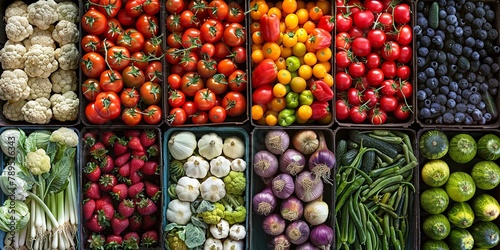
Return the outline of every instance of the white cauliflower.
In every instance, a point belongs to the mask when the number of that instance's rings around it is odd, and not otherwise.
[[[13,121],[24,121],[24,119],[23,115],[21,111],[22,107],[28,102],[25,100],[20,100],[18,101],[8,101],[4,103],[3,108],[3,115],[4,115],[6,119]]]
[[[8,39],[13,41],[16,42],[20,42],[27,38],[33,33],[33,28],[31,24],[29,23],[27,18],[22,16],[13,16],[7,20],[7,23],[5,27],[5,31]]]
[[[57,8],[58,18],[59,21],[64,20],[74,23],[78,22],[79,14],[79,10],[78,6],[74,3],[69,1],[63,1],[65,2],[60,2],[57,4]]]
[[[28,101],[22,108],[21,111],[23,115],[24,120],[30,123],[37,124],[45,124],[49,123],[52,117],[51,103],[49,99],[45,98],[40,98]]]
[[[67,44],[55,50],[54,55],[54,57],[58,60],[59,64],[59,67],[64,70],[74,70],[78,68],[79,64],[80,56],[77,48],[75,44],[71,43],[72,44]]]
[[[51,73],[57,70],[58,66],[58,62],[54,56],[54,49],[50,47],[44,47],[40,45],[36,44],[31,46],[27,52],[23,56],[25,60],[25,66],[24,71],[31,77],[38,77],[45,78],[49,77]]]
[[[35,99],[43,97],[48,99],[50,97],[52,86],[52,84],[48,78],[31,77],[28,79],[28,83],[27,83],[30,88],[30,94],[27,98],[27,100],[35,100]]]
[[[79,38],[79,33],[78,28],[76,24],[65,20],[61,20],[63,21],[58,22],[54,29],[52,33],[52,37],[55,41],[59,43],[59,47],[64,45],[73,43],[73,44],[78,42]]]
[[[1,62],[3,70],[10,69],[23,69],[25,60],[24,60],[23,56],[26,52],[26,49],[22,43],[18,42],[13,42],[9,40],[5,43],[5,45],[0,51],[0,64]]]
[[[30,47],[36,44],[38,44],[45,47],[51,47],[56,50],[56,43],[52,37],[52,33],[50,30],[52,29],[44,30],[43,30],[37,27],[36,26],[32,34],[26,39],[23,42],[27,50],[28,48],[28,51]]]
[[[27,84],[28,80],[28,76],[23,70],[19,69],[12,70],[7,70],[3,72],[0,78],[0,89],[2,100],[15,101],[25,99],[29,96],[30,92],[30,88]]]
[[[50,100],[52,107],[53,118],[59,121],[65,122],[66,121],[75,121],[78,117],[78,113],[79,101],[78,97],[76,93],[72,91],[69,91],[63,94],[55,94],[50,97]]]
[[[29,23],[40,28],[40,29],[45,30],[49,28],[51,24],[55,23],[58,19],[57,7],[57,3],[52,0],[40,0],[36,2],[29,5],[27,9],[28,11],[28,17]]]
[[[52,83],[52,91],[56,93],[64,93],[70,91],[76,91],[77,89],[77,82],[78,80],[76,72],[72,70],[64,70],[60,69],[56,71],[50,76],[50,79]]]
[[[28,12],[27,10],[28,6],[25,2],[17,0],[18,1],[15,1],[6,8],[5,13],[5,20],[8,20],[10,17],[15,16],[22,16],[27,17]]]

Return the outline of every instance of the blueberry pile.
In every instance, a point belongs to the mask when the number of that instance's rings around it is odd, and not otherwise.
[[[483,2],[474,2],[462,0],[438,0],[439,9],[438,16],[433,18],[430,14],[433,2],[426,2],[418,1],[417,6],[417,22],[414,28],[414,32],[417,37],[417,63],[418,67],[417,82],[418,118],[426,124],[461,124],[468,125],[493,123],[498,117],[498,112],[495,102],[499,84],[498,73],[500,67],[496,60],[500,53],[500,48],[497,41],[499,33],[494,24],[496,16],[492,6]],[[436,18],[440,19],[437,28],[432,28],[432,22],[436,23]]]

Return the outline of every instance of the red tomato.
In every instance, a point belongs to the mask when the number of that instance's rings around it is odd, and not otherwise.
[[[368,82],[371,86],[377,87],[381,85],[381,84],[384,80],[384,74],[382,70],[377,68],[373,68],[375,69],[370,69],[367,73],[366,78]]]
[[[197,73],[192,72],[188,72],[182,76],[181,91],[188,96],[195,96],[196,92],[201,89],[203,89],[205,85],[204,84],[203,80],[199,74]]]
[[[213,43],[219,41],[223,36],[224,32],[224,28],[221,22],[215,19],[208,19],[202,24],[200,28],[201,36],[204,41],[209,43]]]
[[[120,116],[121,111],[120,102],[120,97],[114,92],[106,91],[108,92],[102,92],[97,95],[94,107],[96,112],[102,117],[104,118],[108,118],[111,120],[116,118]]]
[[[192,119],[193,124],[206,124],[208,122],[209,118],[207,112],[203,111],[199,111],[197,112],[191,116],[191,121]]]
[[[355,123],[361,123],[365,121],[367,117],[367,112],[365,107],[363,106],[352,106],[350,110],[350,116],[351,120]]]
[[[89,34],[87,35],[86,35],[82,38],[81,43],[82,48],[86,53],[90,52],[94,52],[98,51],[98,48],[101,41],[99,37],[95,35]]]
[[[241,46],[237,46],[232,48],[231,53],[233,57],[232,58],[233,61],[238,64],[245,63],[246,61],[247,55],[245,47]]]
[[[153,61],[151,62],[150,62],[144,71],[146,78],[147,81],[149,81],[157,83],[161,81],[162,81],[162,65],[160,61]]]
[[[161,37],[153,37],[151,38],[146,40],[144,44],[144,46],[142,50],[145,54],[155,56],[155,57],[160,58],[162,54],[162,41]]]
[[[389,41],[384,44],[383,52],[382,53],[382,57],[387,60],[392,61],[397,60],[399,57],[401,50],[400,52],[400,48],[399,44],[393,41]]]
[[[398,67],[397,66],[396,72],[396,76],[401,79],[404,80],[408,79],[410,77],[411,71],[410,67],[407,65],[402,65]]]
[[[374,107],[368,112],[368,116],[372,124],[377,125],[384,124],[387,120],[387,113],[378,107]]]
[[[96,78],[100,77],[101,73],[105,70],[106,66],[105,59],[99,54],[95,52],[89,52],[83,56],[80,64],[80,68],[81,68],[84,75],[90,78]]]
[[[143,4],[143,8],[144,12],[148,14],[153,15],[157,14],[160,10],[160,0],[146,0]]]
[[[113,18],[109,18],[108,21],[106,29],[104,33],[104,37],[109,40],[116,43],[118,37],[123,31],[123,29],[120,23],[117,19]]]
[[[213,76],[208,78],[205,83],[207,88],[214,92],[216,95],[220,95],[226,92],[228,85],[227,78],[222,74],[216,74]]]
[[[346,32],[350,30],[353,24],[353,19],[352,21],[351,15],[345,15],[340,13],[336,15],[336,24],[337,32]]]
[[[394,116],[398,119],[401,120],[405,120],[409,118],[412,112],[410,107],[403,103],[398,103],[395,110],[393,112]]]
[[[169,34],[167,38],[167,43],[168,47],[173,48],[181,48],[182,46],[182,33],[180,32],[173,32]]]
[[[179,89],[181,85],[182,79],[182,77],[180,75],[176,74],[170,74],[167,79],[168,85],[170,89]]]
[[[403,3],[395,6],[393,10],[394,20],[396,23],[400,24],[404,24],[410,22],[411,16],[410,6],[407,4]]]
[[[366,104],[369,107],[373,107],[378,103],[379,99],[378,90],[371,87],[365,90],[364,90],[362,99]]]
[[[383,5],[380,1],[376,0],[367,0],[366,2],[365,0],[364,6],[369,10],[374,13],[380,13],[384,9]]]
[[[406,24],[399,27],[398,32],[396,36],[396,41],[401,45],[407,45],[411,43],[413,39],[413,31],[410,25]]]
[[[379,54],[374,53],[370,53],[366,58],[366,64],[365,64],[368,69],[377,68],[380,66],[381,59]]]
[[[372,47],[377,48],[379,48],[383,46],[386,41],[386,34],[384,31],[376,29],[371,29],[373,30],[368,31],[367,38],[370,42]]]
[[[344,120],[348,118],[349,118],[350,112],[350,106],[344,99],[340,99],[336,101],[335,113],[338,120]]]
[[[213,0],[209,3],[208,7],[212,9],[212,11],[208,11],[209,16],[220,21],[222,21],[226,19],[229,14],[229,8],[227,3],[223,0]]]
[[[128,16],[135,17],[137,17],[144,13],[143,6],[143,2],[144,4],[145,0],[128,0],[125,5],[125,10]]]
[[[214,56],[213,54],[214,59],[223,59],[230,55],[231,53],[230,48],[223,42],[218,42],[214,44],[215,48],[215,51]]]
[[[262,85],[254,91],[253,90],[252,99],[253,104],[257,104],[266,105],[271,102],[274,97],[273,92],[273,86],[271,85]]]
[[[218,72],[225,75],[226,77],[228,76],[236,70],[237,68],[236,64],[230,59],[223,59],[218,63],[217,68]]]
[[[179,64],[182,69],[187,72],[196,71],[197,67],[197,62],[199,61],[199,57],[197,52],[191,51],[181,59],[181,63]]]
[[[183,31],[183,28],[181,24],[180,23],[180,16],[176,14],[172,14],[166,17],[166,26],[168,31],[173,32],[179,32]]]
[[[351,35],[345,32],[341,32],[336,35],[336,40],[335,42],[336,48],[341,49],[349,49],[351,46]]]
[[[355,78],[363,76],[365,74],[366,68],[363,62],[357,61],[359,62],[352,62],[349,66],[349,74],[353,77]]]
[[[170,90],[169,92],[168,101],[169,105],[174,108],[180,107],[185,103],[186,99],[186,97],[184,93],[180,91],[176,90]]]
[[[347,100],[349,104],[354,105],[361,105],[361,104],[363,101],[362,96],[363,98],[363,94],[357,89],[352,87],[347,90]]]
[[[228,78],[228,84],[229,88],[233,91],[241,92],[245,90],[247,85],[247,77],[245,72],[241,70],[234,70]]]
[[[209,58],[214,56],[215,52],[215,46],[211,43],[207,43],[203,44],[200,50],[200,55],[203,57],[201,58],[209,57]]]
[[[123,83],[122,76],[118,71],[114,70],[106,70],[101,74],[100,79],[100,86],[103,92],[104,91],[110,91],[116,93],[120,92],[123,88],[124,84]]]
[[[391,14],[389,13],[383,13],[378,17],[378,21],[384,28],[385,26],[384,31],[387,32],[391,31],[393,28],[393,19]]]
[[[397,58],[398,62],[404,63],[408,63],[411,61],[413,54],[412,55],[412,50],[410,46],[406,45],[407,46],[402,46],[400,49],[400,55],[398,59]]]
[[[137,30],[147,39],[148,38],[154,37],[158,35],[160,27],[159,26],[159,22],[157,17],[153,15],[147,14],[142,14],[137,18],[136,25]]]
[[[385,111],[387,112],[391,112],[395,110],[397,106],[398,102],[396,97],[392,96],[382,96],[380,99],[380,108]]]
[[[396,75],[396,71],[397,67],[395,62],[393,61],[386,61],[381,64],[381,69],[383,72],[385,77],[388,78],[394,78]]]
[[[201,23],[197,16],[190,10],[184,10],[180,15],[180,24],[185,28],[199,28],[199,27]]]
[[[371,51],[372,47],[371,42],[366,38],[362,37],[358,37],[353,40],[351,49],[353,53],[357,56],[363,57],[368,55]]]
[[[95,99],[98,93],[99,93],[102,91],[99,85],[99,81],[95,79],[91,78],[90,78],[86,80],[85,81],[82,85],[82,93],[87,100],[90,101],[95,101]]]
[[[241,24],[237,23],[231,23],[224,31],[223,35],[224,41],[228,46],[234,47],[242,45],[245,41],[245,29]],[[216,0],[214,1],[218,1],[220,0]]]
[[[148,65],[148,63],[146,55],[141,51],[137,52],[136,52],[131,55],[131,64],[132,64],[136,67],[142,70],[146,68]]]
[[[167,0],[166,3],[166,10],[170,13],[180,14],[182,11],[186,9],[186,6],[184,1],[182,0]]]
[[[335,86],[337,89],[338,90],[343,91],[348,89],[352,84],[352,79],[350,75],[344,72],[338,72],[335,77]]]
[[[400,81],[399,89],[396,93],[396,96],[401,99],[406,98],[410,98],[412,95],[413,91],[413,87],[411,83],[407,81],[402,81],[401,83]]]
[[[226,111],[223,107],[219,106],[214,106],[209,112],[209,118],[211,122],[216,123],[222,123],[226,118]]]
[[[222,107],[227,111],[227,115],[233,117],[239,116],[243,114],[246,110],[247,104],[245,96],[241,93],[240,92],[230,91],[225,96],[222,100]]]
[[[187,116],[191,116],[198,112],[198,108],[197,108],[195,103],[192,101],[187,101],[182,105],[182,109],[186,111]]]
[[[108,17],[113,17],[117,15],[122,6],[122,0],[100,0],[99,5],[98,7],[97,7],[100,12],[103,13]]]
[[[383,81],[381,85],[382,86],[381,91],[382,94],[386,96],[391,96],[395,95],[398,90],[399,87],[397,85],[392,79],[388,79],[388,80]]]
[[[107,19],[105,15],[98,11],[94,9],[91,9],[84,14],[81,21],[82,27],[87,33],[95,35],[99,35],[104,33],[106,29],[107,25]]]
[[[351,63],[351,60],[349,56],[347,51],[343,51],[341,50],[336,53],[336,59],[335,61],[338,67],[344,68],[348,67]]]
[[[140,90],[139,89],[141,99],[145,104],[149,105],[153,104],[157,104],[160,102],[162,95],[162,91],[161,86],[157,83],[152,82],[148,81],[141,85]]]
[[[201,47],[203,43],[201,39],[201,31],[195,28],[188,28],[183,32],[182,39],[182,44],[184,48],[196,47],[200,46]]]
[[[141,51],[144,44],[144,37],[141,33],[134,29],[128,29],[118,36],[117,44],[126,48],[132,53],[139,51]]]
[[[93,124],[103,124],[109,122],[110,120],[109,118],[105,118],[100,116],[96,111],[95,106],[95,102],[89,102],[86,107],[85,111],[85,115],[88,121]]]
[[[207,78],[211,77],[217,73],[217,62],[213,59],[209,59],[205,60],[201,60],[197,62],[197,71],[202,77]]]
[[[121,25],[126,26],[132,26],[135,22],[136,18],[128,15],[125,9],[123,9],[119,11],[116,17],[121,24]]]
[[[144,121],[148,124],[157,124],[161,121],[162,117],[162,114],[161,109],[159,106],[155,105],[149,105],[143,112],[143,117]]]
[[[354,25],[360,28],[360,29],[364,29],[371,28],[372,24],[373,25],[375,18],[371,10],[364,10],[356,13],[353,16]]]
[[[245,14],[243,9],[240,4],[239,4],[236,2],[230,2],[228,5],[229,11],[228,15],[226,19],[226,22],[237,23],[242,23],[244,20]]]
[[[352,26],[350,30],[349,29],[349,34],[351,37],[353,39],[357,37],[360,37],[365,36],[364,32],[365,31],[356,26]]]
[[[205,110],[203,111],[209,110],[213,107],[215,106],[216,94],[207,88],[205,88],[197,91],[194,97],[194,102],[199,110]]]
[[[186,112],[181,108],[173,108],[170,112],[168,118],[167,116],[167,121],[171,124],[169,125],[176,126],[181,125],[185,123],[187,118]]]
[[[130,108],[126,108],[122,113],[122,121],[127,125],[131,126],[135,126],[139,124],[142,120],[142,114],[140,109],[136,107],[132,107]]]
[[[108,50],[106,55],[108,64],[109,64],[111,68],[115,70],[120,71],[124,69],[128,66],[130,62],[129,57],[130,59],[130,54],[129,50],[125,47],[121,46],[113,46]]]
[[[126,88],[121,92],[120,97],[120,98],[122,105],[129,108],[137,106],[138,102],[139,104],[140,97],[139,93],[136,89],[132,88]]]
[[[194,1],[189,1],[189,5],[188,3],[187,9],[191,10],[192,12],[196,14],[196,15],[199,19],[203,20],[209,17],[208,14],[209,8],[207,8],[208,4],[208,2],[204,0],[198,0]]]

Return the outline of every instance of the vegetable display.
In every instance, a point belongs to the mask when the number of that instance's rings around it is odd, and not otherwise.
[[[500,214],[500,205],[494,196],[500,182],[500,168],[497,162],[491,160],[499,155],[493,151],[486,150],[489,153],[476,154],[476,145],[481,145],[482,150],[487,143],[492,150],[497,143],[498,135],[490,131],[480,132],[449,130],[439,131],[430,129],[422,132],[420,136],[420,140],[427,138],[431,135],[441,134],[440,143],[451,142],[442,149],[446,152],[440,156],[425,154],[420,154],[421,166],[421,177],[423,182],[420,187],[421,224],[423,249],[432,249],[441,245],[452,249],[495,248],[500,242],[500,231],[494,222]]]
[[[12,128],[7,128],[2,131],[1,137],[8,140],[2,141],[3,161],[3,171],[0,177],[0,186],[6,201],[0,208],[0,230],[5,231],[4,249],[66,249],[78,247],[77,237],[79,224],[78,208],[76,162],[79,143],[79,135],[72,129],[63,127],[55,130],[24,130]]]
[[[332,68],[332,33],[334,26],[334,20],[331,1],[305,1],[287,0],[275,5],[270,2],[254,0],[249,3],[249,18],[251,22],[249,32],[251,55],[251,70],[252,104],[251,111],[252,121],[259,125],[287,127],[293,125],[311,123],[326,125],[332,123],[333,78],[331,74]]]
[[[412,205],[415,188],[413,184],[414,178],[414,168],[419,164],[413,150],[414,146],[410,133],[396,130],[349,130],[337,130],[337,147],[335,152],[341,163],[336,174],[336,200],[335,213],[336,219],[335,228],[337,249],[348,249],[358,246],[364,249],[409,249],[414,238],[411,234],[414,222],[412,218]]]
[[[284,249],[298,248],[311,245],[309,249],[328,249],[332,248],[334,233],[331,213],[332,207],[328,197],[332,195],[331,173],[336,164],[336,157],[329,149],[330,138],[324,138],[328,135],[325,131],[301,130],[254,130],[254,142],[256,142],[252,164],[254,181],[252,189],[252,203],[254,232],[252,240],[255,248]],[[265,235],[259,235],[260,224]],[[310,148],[304,145],[316,145]],[[260,241],[263,236],[265,241]]]
[[[45,1],[34,1],[30,4],[17,0],[5,7],[5,33],[8,39],[0,51],[0,61],[3,71],[0,77],[0,99],[4,101],[2,111],[6,120],[16,122],[26,122],[32,124],[67,123],[74,122],[78,120],[80,102],[77,93],[78,79],[77,72],[80,56],[77,46],[80,34],[77,24],[79,12],[78,5],[70,1],[64,1],[57,3],[53,0]]]
[[[155,125],[162,123],[163,77],[163,68],[161,60],[163,56],[161,26],[163,22],[159,22],[160,0],[135,0],[131,1],[113,0],[102,0],[92,1],[86,0],[81,19],[81,25],[84,33],[81,42],[82,56],[79,63],[84,81],[80,86],[84,98],[85,124],[96,124],[115,123],[133,126],[140,124],[150,124]]]
[[[215,131],[206,130],[177,130],[166,134],[165,141],[167,145],[168,160],[164,160],[168,166],[168,173],[164,180],[168,182],[165,195],[166,213],[166,220],[164,231],[165,247],[170,250],[179,249],[248,249],[246,238],[247,234],[247,200],[246,193],[248,180],[246,175],[247,167],[247,157],[246,142],[239,130]]]
[[[246,69],[247,51],[245,47],[247,29],[245,27],[245,9],[246,5],[243,1],[207,0],[192,0],[188,1],[166,0],[166,7],[166,60],[169,64],[169,75],[167,81],[167,124],[174,126],[186,124],[216,124],[232,122],[244,122],[247,118],[247,73]]]
[[[335,55],[337,68],[335,75],[336,101],[336,119],[342,123],[365,123],[378,125],[388,123],[404,123],[411,120],[413,109],[413,77],[416,73],[412,72],[413,64],[413,28],[411,23],[413,16],[410,1],[364,1],[360,4],[355,1],[337,1],[335,17],[336,22]]]
[[[84,221],[82,229],[82,245],[87,249],[124,249],[155,248],[159,247],[160,238],[160,218],[162,218],[162,191],[160,178],[161,170],[161,151],[159,139],[159,131],[146,129],[140,130],[129,129],[109,130],[104,131],[91,129],[83,129],[83,139],[85,146],[82,168],[83,181],[82,186],[82,217]]]
[[[420,122],[424,124],[450,125],[481,125],[495,123],[498,119],[498,72],[500,68],[497,59],[500,54],[500,48],[498,44],[497,7],[494,3],[469,1],[431,1],[417,3],[417,18],[415,27],[417,58],[417,102],[418,109],[416,114]]]

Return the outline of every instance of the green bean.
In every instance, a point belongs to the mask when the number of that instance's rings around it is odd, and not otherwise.
[[[401,137],[393,136],[381,136],[373,134],[368,134],[373,138],[382,141],[392,144],[402,144],[403,140]]]
[[[370,132],[374,134],[374,135],[383,136],[388,136],[392,133],[389,130],[377,129],[374,130]]]

